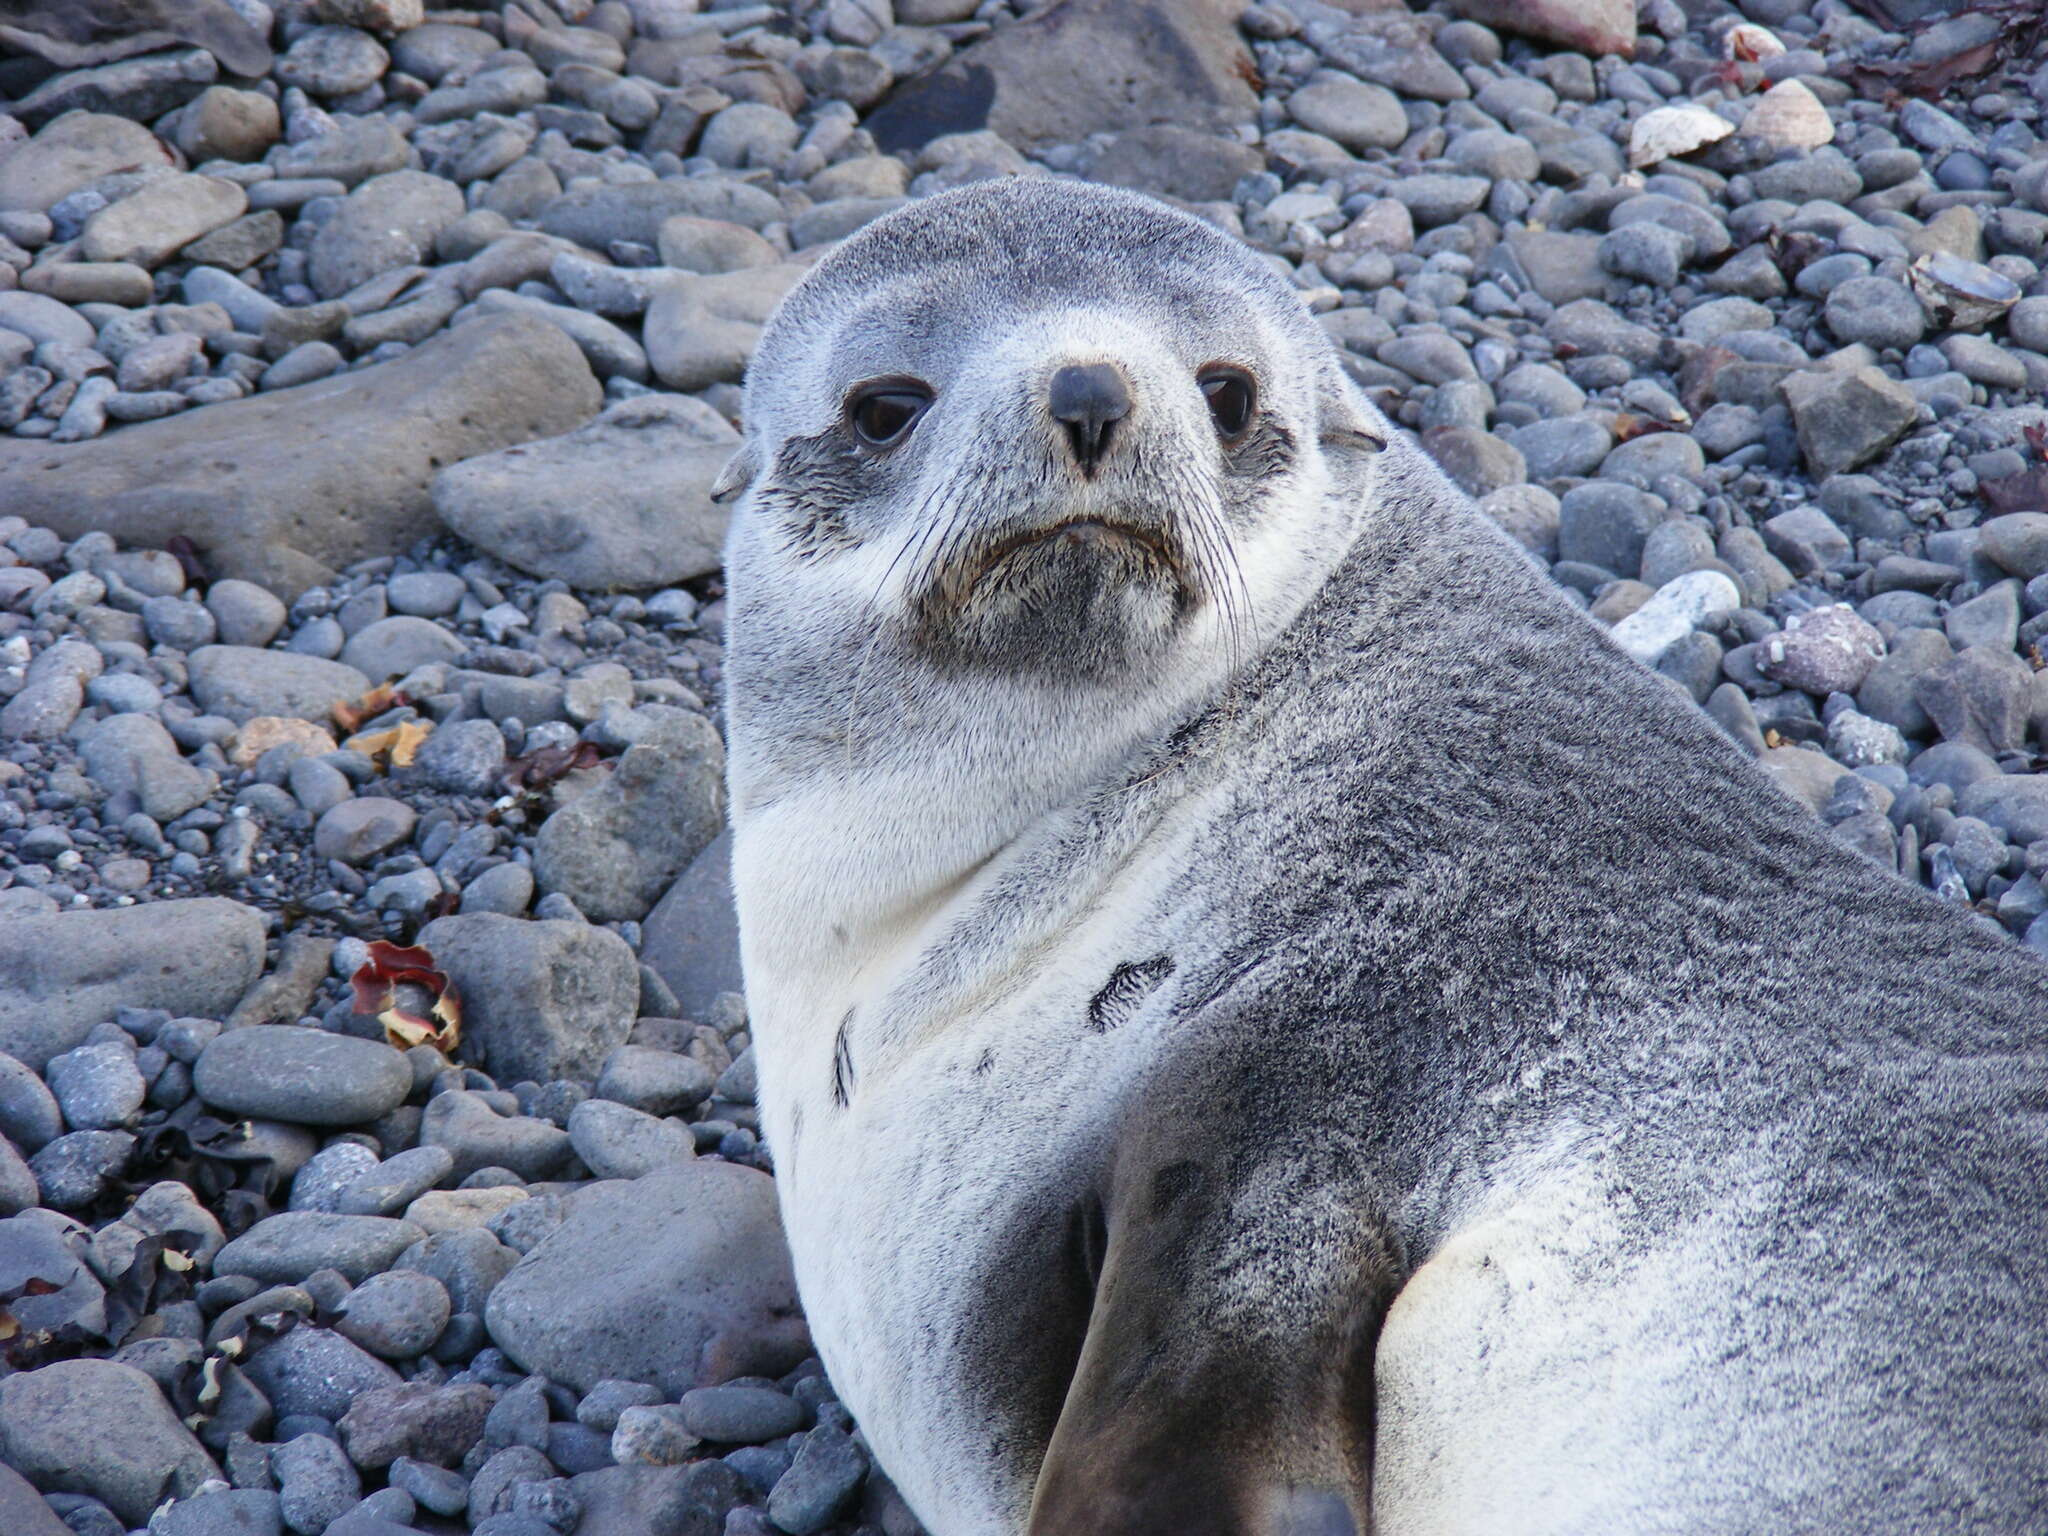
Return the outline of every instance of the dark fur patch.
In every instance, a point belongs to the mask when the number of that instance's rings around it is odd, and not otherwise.
[[[1121,963],[1115,968],[1106,984],[1090,1001],[1087,1012],[1087,1027],[1094,1033],[1105,1033],[1127,1021],[1144,1001],[1173,971],[1174,963],[1170,956],[1161,955],[1142,961]]]
[[[1240,525],[1255,519],[1263,502],[1272,494],[1272,481],[1292,472],[1298,457],[1298,445],[1292,432],[1275,416],[1263,412],[1249,433],[1238,443],[1226,450],[1220,493],[1226,515]]]
[[[791,437],[777,451],[770,476],[759,497],[768,516],[772,517],[787,549],[801,562],[810,563],[859,548],[864,540],[851,524],[850,509],[883,491],[882,467],[836,428],[808,437]]]
[[[842,1109],[847,1107],[858,1077],[852,1059],[849,1036],[853,1015],[850,1010],[843,1020],[836,1034],[833,1053],[832,1096],[835,1103]]]

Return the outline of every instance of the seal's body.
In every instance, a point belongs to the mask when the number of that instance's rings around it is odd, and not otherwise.
[[[1125,193],[1020,182],[934,197],[868,227],[794,290],[756,356],[727,569],[735,874],[764,1111],[801,1291],[823,1357],[884,1465],[937,1533],[2022,1530],[2048,1512],[2048,966],[1836,844],[1670,687],[1626,658],[1346,383],[1320,330],[1258,260],[1202,225]]]

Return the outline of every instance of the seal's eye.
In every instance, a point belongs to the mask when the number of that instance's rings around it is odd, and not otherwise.
[[[932,394],[927,387],[913,380],[892,379],[867,386],[855,394],[849,406],[849,418],[857,435],[870,446],[883,447],[892,445],[906,436],[931,402]]]
[[[1256,386],[1249,375],[1235,368],[1217,366],[1203,370],[1198,376],[1198,382],[1218,432],[1227,439],[1241,434],[1252,422],[1256,400]]]

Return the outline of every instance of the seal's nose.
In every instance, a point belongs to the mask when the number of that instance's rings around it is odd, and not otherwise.
[[[1105,452],[1115,423],[1124,418],[1131,410],[1131,399],[1123,373],[1110,363],[1062,366],[1051,378],[1047,402],[1053,418],[1065,425],[1076,459],[1085,474],[1092,474]]]

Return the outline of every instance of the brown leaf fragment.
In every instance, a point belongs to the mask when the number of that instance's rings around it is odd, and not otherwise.
[[[386,769],[410,766],[420,747],[431,733],[433,724],[423,721],[403,721],[384,730],[351,736],[344,744],[347,748],[363,753]]]
[[[330,707],[335,722],[345,731],[356,732],[362,724],[392,709],[413,703],[411,698],[388,683],[376,686],[356,700],[337,701]]]
[[[510,760],[503,772],[504,783],[510,791],[534,789],[562,778],[572,772],[595,767],[601,758],[594,744],[580,741],[571,746],[547,746]]]
[[[427,1043],[446,1053],[459,1043],[461,1018],[460,995],[445,973],[437,969],[431,952],[422,946],[400,946],[383,940],[371,943],[367,961],[350,977],[356,1013],[375,1015],[384,1028],[388,1042],[400,1049]],[[400,988],[418,988],[433,999],[425,1011],[407,1007]]]

